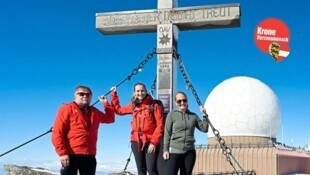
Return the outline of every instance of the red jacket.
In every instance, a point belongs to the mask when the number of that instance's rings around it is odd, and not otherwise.
[[[72,102],[67,104],[62,105],[59,109],[55,120],[52,132],[52,142],[54,146],[56,151],[59,156],[71,154],[96,155],[96,150],[98,130],[100,123],[113,123],[115,120],[115,116],[113,108],[110,104],[104,104],[105,113],[101,112],[97,108],[90,106],[90,127],[87,123],[86,116],[84,116],[79,108],[76,103]]]
[[[135,107],[133,103],[130,103],[125,106],[121,107],[119,103],[119,98],[115,92],[111,92],[111,102],[113,107],[116,114],[121,115],[132,114],[132,119],[131,126],[132,130],[131,135],[131,141],[135,141],[139,142],[137,135],[139,133],[143,134],[143,143],[147,142],[151,142],[152,144],[157,145],[160,143],[163,132],[163,124],[164,120],[163,115],[163,109],[159,105],[154,103],[152,97],[148,95],[144,98],[142,102],[137,104]]]

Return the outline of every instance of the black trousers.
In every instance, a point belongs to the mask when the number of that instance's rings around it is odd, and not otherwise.
[[[131,148],[134,155],[138,173],[138,175],[147,175],[147,171],[149,175],[158,175],[157,168],[157,158],[159,150],[159,146],[157,146],[156,151],[155,153],[147,153],[147,149],[148,145],[146,145],[144,149],[140,151],[139,149],[138,151],[138,143],[133,141],[131,143]]]
[[[94,155],[69,155],[70,162],[69,165],[70,166],[62,167],[60,171],[61,175],[77,175],[78,171],[79,173],[79,175],[95,175],[96,171],[96,166],[97,164],[96,159]]]
[[[167,175],[177,175],[179,170],[180,170],[180,175],[192,175],[193,168],[196,160],[196,151],[194,150],[190,150],[183,154],[179,154],[171,153],[169,158],[166,162],[166,166],[165,173]]]
[[[158,153],[157,162],[157,170],[159,175],[163,175],[165,174],[165,170],[166,162],[163,158],[163,140],[160,144]]]

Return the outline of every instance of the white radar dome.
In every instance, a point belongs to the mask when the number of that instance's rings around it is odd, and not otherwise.
[[[256,136],[276,138],[276,137],[281,125],[281,113],[278,99],[275,94],[267,85],[256,79],[243,76],[235,77],[225,80],[214,88],[207,98],[204,106],[208,112],[209,118],[214,127],[218,130],[221,136]],[[213,131],[210,129],[208,133],[208,137],[214,137]]]

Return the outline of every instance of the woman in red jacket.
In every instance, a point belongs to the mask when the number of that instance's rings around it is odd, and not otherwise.
[[[98,130],[100,123],[113,123],[115,120],[115,116],[113,108],[108,102],[105,97],[99,97],[105,109],[105,114],[96,108],[89,105],[92,98],[92,93],[89,87],[83,86],[78,86],[75,90],[74,95],[75,99],[74,102],[63,104],[59,109],[54,124],[52,132],[52,142],[58,155],[59,155],[62,167],[61,172],[62,175],[77,175],[77,172],[82,175],[95,175],[96,169],[96,150]]]
[[[138,171],[138,175],[147,175],[147,171],[149,175],[158,175],[156,167],[159,145],[163,132],[163,109],[157,104],[156,104],[151,96],[147,94],[146,88],[143,83],[138,83],[134,85],[134,95],[132,101],[128,104],[122,107],[120,106],[119,99],[116,92],[116,88],[112,86],[111,98],[111,102],[116,114],[123,115],[132,114],[131,130],[131,146],[135,159]]]

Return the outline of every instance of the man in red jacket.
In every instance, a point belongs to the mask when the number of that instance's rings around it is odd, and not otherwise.
[[[77,86],[74,93],[74,102],[63,104],[59,109],[54,124],[52,132],[52,142],[58,155],[60,156],[61,166],[62,164],[61,173],[63,175],[77,175],[78,171],[82,175],[95,175],[96,169],[96,149],[99,124],[102,123],[113,123],[115,120],[115,116],[113,108],[108,102],[106,98],[102,96],[99,98],[103,105],[105,110],[105,113],[90,105],[92,97],[92,92],[90,88],[86,86]]]

